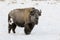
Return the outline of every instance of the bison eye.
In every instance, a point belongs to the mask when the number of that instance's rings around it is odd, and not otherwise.
[[[30,15],[34,15],[34,12],[32,11],[31,10]]]

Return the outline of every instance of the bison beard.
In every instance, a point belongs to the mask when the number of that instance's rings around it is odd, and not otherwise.
[[[31,32],[34,27],[34,25],[38,24],[38,17],[41,16],[41,11],[38,10],[34,8],[27,8],[23,9],[15,9],[11,11],[8,15],[8,24],[9,22],[8,27],[8,32],[9,34],[12,29],[13,33],[16,33],[15,30],[17,26],[24,27],[24,31],[26,35],[31,33]]]

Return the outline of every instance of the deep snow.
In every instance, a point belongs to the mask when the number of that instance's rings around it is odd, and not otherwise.
[[[60,40],[60,3],[49,2],[49,4],[47,1],[41,2],[33,2],[29,1],[31,2],[25,2],[25,4],[15,3],[17,4],[9,4],[5,2],[0,2],[0,40]],[[25,8],[26,7],[34,7],[40,10],[41,9],[42,10],[42,14],[39,18],[39,22],[38,25],[35,26],[31,34],[29,35],[25,35],[24,32],[24,28],[23,28],[19,27],[21,28],[17,27],[16,30],[16,34],[10,33],[9,35],[8,32],[8,19],[7,21],[8,17],[8,13],[13,9],[20,8]],[[36,4],[37,3],[39,4]]]

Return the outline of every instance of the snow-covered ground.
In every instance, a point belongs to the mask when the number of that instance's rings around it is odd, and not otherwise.
[[[29,1],[31,2],[26,2],[23,4],[18,3],[14,4],[9,4],[5,2],[0,2],[0,40],[60,40],[60,3],[56,3],[52,2],[53,3],[49,2],[49,3],[45,1],[43,2],[33,2]],[[7,18],[8,20],[8,15],[9,11],[13,10],[11,9],[21,8],[25,8],[26,7],[34,7],[40,10],[41,9],[42,10],[42,14],[39,18],[39,22],[38,25],[35,26],[31,34],[29,35],[25,35],[24,32],[24,28],[21,28],[17,27],[16,30],[16,34],[10,33],[9,35],[8,32],[8,22]]]

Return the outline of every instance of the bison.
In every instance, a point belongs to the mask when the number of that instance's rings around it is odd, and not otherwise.
[[[28,8],[18,9],[14,9],[9,12],[8,17],[8,32],[9,34],[12,29],[13,33],[16,33],[15,30],[17,26],[22,27],[24,27],[24,30],[25,34],[30,34],[35,25],[39,24],[38,23],[39,16],[41,16],[41,11],[42,13],[41,9],[40,11],[37,9],[33,7],[32,8]]]

